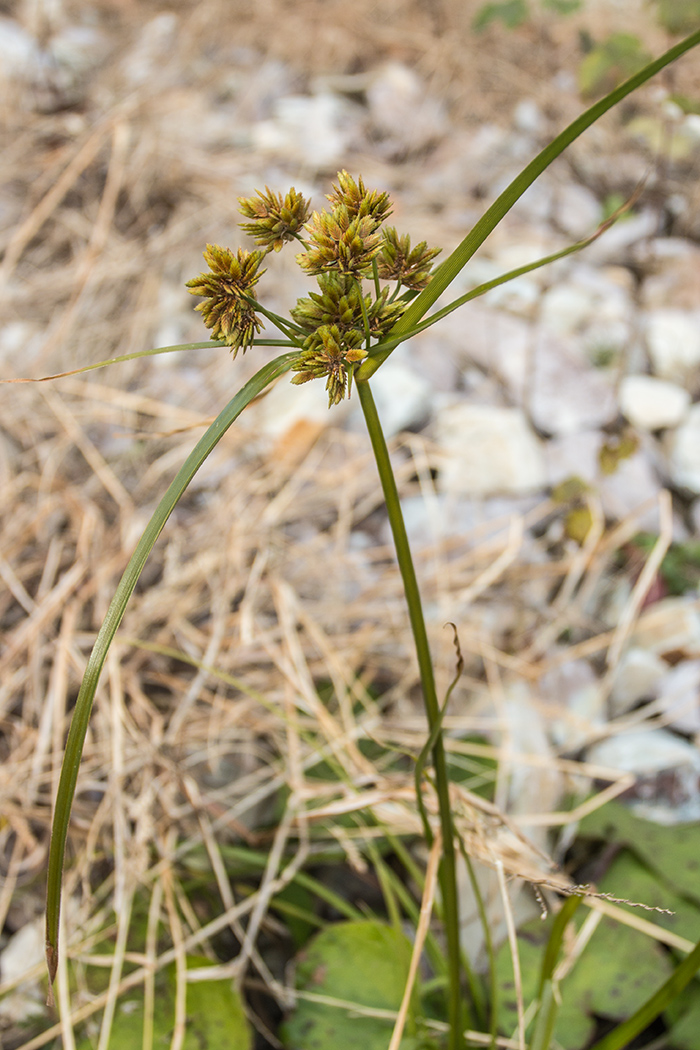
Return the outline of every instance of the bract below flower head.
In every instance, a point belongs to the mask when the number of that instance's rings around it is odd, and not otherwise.
[[[234,358],[241,347],[244,352],[252,343],[256,333],[262,329],[262,324],[256,314],[254,305],[255,295],[253,288],[265,271],[259,268],[265,254],[259,251],[249,252],[240,248],[235,255],[230,249],[208,244],[203,254],[211,272],[201,274],[185,283],[192,295],[203,296],[205,301],[197,305],[195,309],[202,313],[205,325],[211,330],[211,339],[222,340],[234,349]]]

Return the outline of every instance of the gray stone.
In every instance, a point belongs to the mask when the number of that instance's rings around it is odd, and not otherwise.
[[[546,483],[546,471],[540,442],[530,429],[523,413],[516,409],[461,403],[444,408],[437,417],[436,440],[442,448],[438,485],[442,491],[462,495],[483,495],[501,493],[524,494],[544,487]]]

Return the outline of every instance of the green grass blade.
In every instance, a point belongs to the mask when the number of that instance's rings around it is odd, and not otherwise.
[[[211,340],[182,344],[178,344],[138,351],[91,363],[77,368],[54,374],[33,378],[28,377],[8,378],[0,378],[0,384],[19,384],[47,382],[89,372],[101,368],[142,358],[156,356],[164,354],[203,349],[216,349],[226,345],[223,340]],[[253,341],[253,346],[287,347],[294,345],[288,340],[259,339]]]
[[[619,1025],[591,1047],[591,1050],[624,1050],[636,1036],[642,1032],[676,999],[700,968],[700,940],[685,959],[681,962],[661,988],[634,1014]]]
[[[684,39],[631,77],[589,108],[567,127],[526,166],[487,210],[459,245],[437,270],[431,282],[412,303],[391,331],[389,339],[409,334],[455,278],[493,230],[528,188],[569,145],[605,113],[661,70],[700,43],[700,30]],[[392,350],[380,351],[365,361],[356,374],[356,380],[368,379]]]
[[[289,353],[279,357],[259,370],[234,397],[204,434],[186,460],[159,504],[143,534],[129,562],[110,605],[90,655],[74,710],[65,749],[54,813],[47,879],[46,952],[51,984],[55,976],[58,960],[58,936],[63,862],[70,815],[87,727],[100,674],[110,646],[145,563],[168,518],[196,472],[243,409],[276,378],[289,370],[298,353]]]
[[[582,896],[572,895],[566,899],[560,910],[557,914],[552,925],[551,933],[544,953],[538,995],[541,999],[547,981],[551,981],[558,962],[562,944],[566,929],[583,900]]]
[[[552,981],[548,978],[545,982],[541,995],[539,1010],[532,1039],[529,1050],[550,1050],[558,1009]]]

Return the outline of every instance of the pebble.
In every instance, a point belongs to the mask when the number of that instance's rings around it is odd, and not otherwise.
[[[424,83],[414,70],[399,62],[389,62],[376,71],[366,91],[366,96],[371,126],[374,138],[379,138],[379,152],[387,156],[402,156],[422,150],[439,140],[449,131],[449,123],[444,103],[427,93]]]
[[[685,417],[691,401],[689,391],[678,385],[649,375],[630,375],[623,378],[619,391],[619,402],[621,411],[632,425],[647,430],[657,430],[663,428],[678,426]]]
[[[654,372],[659,377],[684,384],[695,377],[700,364],[700,310],[690,311],[671,308],[658,308],[647,312],[644,325],[647,345]]]
[[[700,794],[697,789],[700,773],[700,753],[695,745],[662,728],[638,729],[618,734],[596,744],[587,751],[587,760],[594,764],[635,774],[637,778],[633,791],[635,811],[649,819],[668,824],[700,819]]]
[[[592,367],[583,361],[580,348],[570,339],[554,336],[545,330],[539,330],[532,364],[530,401],[529,406],[533,421],[540,431],[550,435],[560,435],[604,426],[613,421],[617,414],[617,405],[611,377],[607,372]]]
[[[647,652],[661,656],[667,654],[683,655],[687,658],[700,658],[700,599],[686,596],[664,598],[646,609],[638,621],[630,639],[630,645],[642,648]]]
[[[324,92],[314,95],[288,95],[275,100],[272,106],[272,116],[255,124],[252,130],[252,146],[260,152],[277,155],[307,171],[323,171],[341,166],[353,138],[359,134],[361,111],[359,106],[334,93]]]
[[[437,442],[442,448],[438,485],[441,491],[461,495],[483,495],[500,493],[523,494],[543,488],[546,483],[545,462],[540,442],[530,428],[522,410],[464,403],[457,403],[443,409],[438,416],[435,432]]]
[[[674,484],[693,493],[700,494],[700,404],[695,404],[690,409],[684,422],[668,436],[667,447],[670,478]]]
[[[0,956],[0,976],[3,981],[17,980],[34,968],[40,966],[44,961],[45,940],[42,919],[37,919],[26,923],[10,937]],[[39,1014],[43,1011],[44,999],[41,981],[37,979],[31,982],[22,982],[19,987],[0,998],[0,1023],[5,1027],[16,1024],[26,1023],[28,1017]]]
[[[591,739],[592,731],[599,730],[604,724],[600,685],[590,664],[585,659],[565,662],[545,673],[539,681],[539,697],[550,705],[551,732],[554,742],[565,751],[577,751]]]
[[[668,670],[668,664],[659,657],[642,648],[631,647],[624,652],[615,670],[613,685],[609,699],[610,716],[616,717],[624,714],[644,700],[650,700],[657,696],[659,684]]]
[[[692,734],[700,734],[700,660],[688,660],[680,663],[674,667],[668,668],[657,684],[657,691],[665,718],[670,726],[683,733]]]
[[[374,375],[371,386],[384,432],[387,438],[392,437],[403,430],[414,428],[429,420],[432,409],[431,387],[411,369],[399,361],[391,358]]]
[[[588,760],[598,765],[642,775],[646,775],[676,768],[690,762],[700,770],[700,753],[686,741],[665,729],[640,728],[616,734],[590,747],[587,753]]]

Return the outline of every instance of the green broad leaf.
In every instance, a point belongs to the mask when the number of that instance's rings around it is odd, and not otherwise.
[[[247,1021],[240,995],[231,979],[188,982],[186,994],[186,1029],[182,1046],[184,1050],[251,1050],[253,1043],[252,1031]],[[113,1020],[109,1045],[110,1050],[140,1050],[144,1042],[144,993],[142,987],[128,993],[118,1001]],[[176,974],[175,965],[171,964],[157,976],[152,1029],[152,1050],[168,1050],[171,1044],[175,1020]],[[206,958],[187,956],[187,970],[203,968],[212,965]],[[94,1050],[97,1041],[86,1037],[77,1043],[76,1050]]]
[[[700,907],[678,895],[667,881],[654,873],[631,852],[624,850],[615,859],[597,887],[600,891],[653,908],[666,909],[651,914],[640,910],[639,914],[665,929],[694,942],[700,939]],[[668,915],[665,910],[673,912]]]
[[[700,0],[655,0],[657,8],[657,18],[660,24],[670,33],[689,33],[700,27]]]
[[[393,1020],[361,1015],[362,1007],[398,1012],[408,976],[412,948],[409,939],[383,923],[372,921],[357,921],[337,924],[319,933],[300,957],[297,968],[296,985],[298,989],[356,1005],[359,1012],[353,1012],[352,1008],[299,999],[293,1014],[283,1025],[282,1036],[286,1048],[294,1050],[386,1050],[393,1028]],[[415,1044],[416,1033],[407,1027],[407,1032],[401,1044],[403,1050]]]
[[[551,924],[536,920],[525,925],[519,933],[518,943],[524,1005],[526,1010],[537,996],[542,960]],[[595,1029],[595,1023],[577,997],[569,995],[567,979],[561,986],[561,1000],[554,1029],[556,1041],[566,1050],[579,1050],[587,1044]],[[505,942],[496,954],[496,978],[498,986],[498,1010],[499,1032],[510,1037],[517,1028],[517,1003],[512,961],[509,945]]]
[[[613,1021],[623,1021],[638,1010],[655,992],[672,971],[672,963],[664,949],[647,936],[605,917],[600,923],[573,968],[559,984],[560,1003],[554,1026],[555,1041],[566,1050],[581,1050],[589,1044],[598,1017]],[[537,997],[539,976],[550,925],[535,921],[525,925],[519,933],[518,943],[525,1009]],[[499,1028],[503,1035],[511,1035],[517,1026],[517,1009],[512,962],[509,946],[505,943],[497,954],[496,969],[499,988]],[[651,875],[642,886],[643,869],[636,886],[647,890],[649,896],[664,893]],[[631,870],[631,866],[620,866],[618,873],[610,877],[616,889],[620,889],[619,881]],[[698,922],[698,912],[693,908],[692,921]],[[679,903],[671,893],[672,903]],[[624,886],[624,895],[631,891]]]
[[[678,1050],[696,1050],[700,1028],[700,983],[695,980],[690,982],[683,992],[666,1012],[665,1019],[670,1025],[668,1036],[668,1046]]]
[[[527,3],[523,0],[493,0],[495,1],[483,4],[473,19],[472,28],[478,32],[482,31],[490,24],[495,21],[500,21],[509,29],[517,28],[527,20],[529,13]]]
[[[578,79],[579,89],[584,97],[593,97],[612,90],[619,84],[643,68],[650,60],[650,56],[643,48],[637,35],[625,33],[615,33],[594,47],[583,60],[579,68]]]
[[[607,842],[616,842],[626,846],[642,859],[651,870],[659,875],[681,895],[700,903],[700,823],[695,822],[671,826],[662,826],[640,818],[620,803],[612,802],[582,819],[579,829],[580,836],[601,839]],[[627,896],[624,892],[616,896]]]
[[[672,964],[662,947],[645,935],[606,917],[601,922],[571,974],[562,984],[562,996],[576,1002],[591,1014],[621,1022],[635,1012],[653,994],[672,971]]]

